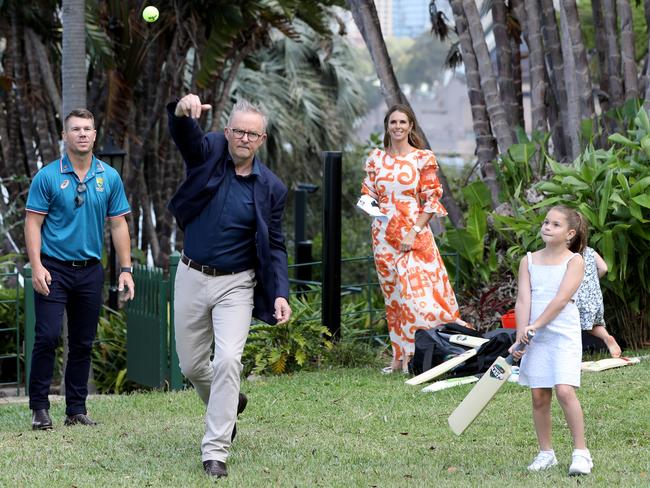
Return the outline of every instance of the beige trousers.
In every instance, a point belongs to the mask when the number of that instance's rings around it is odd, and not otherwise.
[[[206,405],[205,432],[201,445],[202,461],[211,460],[226,461],[232,432],[235,424],[242,366],[241,358],[248,334],[252,317],[253,301],[253,291],[255,284],[254,271],[248,270],[237,274],[211,277],[193,269],[181,262],[178,267],[175,282],[174,317],[176,346],[182,373],[191,381],[200,397]],[[214,342],[214,356],[211,361],[211,350]]]

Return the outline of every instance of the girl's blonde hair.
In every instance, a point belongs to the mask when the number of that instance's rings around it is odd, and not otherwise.
[[[582,253],[587,244],[588,232],[588,226],[585,218],[581,213],[574,209],[565,205],[558,205],[551,208],[551,210],[555,210],[563,214],[567,219],[569,229],[574,230],[575,234],[572,239],[568,242],[567,246],[573,253]]]

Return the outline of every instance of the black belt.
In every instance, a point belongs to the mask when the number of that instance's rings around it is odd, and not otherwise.
[[[238,273],[236,272],[224,271],[207,265],[203,265],[193,261],[185,255],[183,254],[181,258],[182,262],[187,265],[191,268],[210,276],[215,276],[232,275]]]
[[[100,262],[98,258],[93,258],[85,260],[78,260],[68,261],[62,260],[43,254],[42,253],[41,258],[47,260],[66,266],[75,268],[80,267],[82,268],[94,265]]]

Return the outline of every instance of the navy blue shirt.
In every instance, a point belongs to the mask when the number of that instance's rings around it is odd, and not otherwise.
[[[221,186],[197,217],[186,225],[184,237],[184,252],[191,260],[229,272],[239,272],[255,268],[256,260],[255,235],[257,230],[253,191],[256,178],[260,173],[256,160],[249,176],[237,176],[232,161],[228,156],[225,178]]]

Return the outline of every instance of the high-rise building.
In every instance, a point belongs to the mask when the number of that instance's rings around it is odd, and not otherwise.
[[[392,3],[392,30],[391,34],[396,37],[407,37],[414,38],[426,31],[430,29],[429,4],[429,0],[393,0],[385,3]],[[377,6],[381,3],[377,1]]]

